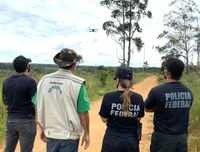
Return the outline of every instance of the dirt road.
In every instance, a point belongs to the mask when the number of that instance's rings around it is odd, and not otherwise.
[[[80,145],[79,149],[79,152],[100,152],[102,141],[106,126],[101,120],[98,114],[102,99],[100,98],[99,100],[91,103],[90,118],[90,128],[91,144],[89,148],[85,150]],[[145,116],[142,120],[143,126],[142,135],[142,139],[140,143],[140,152],[149,152],[149,148],[152,130],[153,129],[152,122],[152,114],[146,113],[145,112]],[[149,77],[143,81],[135,85],[134,86],[134,91],[139,93],[142,94],[143,98],[145,99],[150,89],[156,85],[157,85],[157,80],[156,76],[152,76],[150,77]],[[34,147],[34,152],[45,152],[45,143],[43,143],[40,139],[38,133],[37,135]],[[17,148],[16,152],[20,152],[19,147],[18,145]],[[1,151],[3,151],[3,149],[0,150]]]

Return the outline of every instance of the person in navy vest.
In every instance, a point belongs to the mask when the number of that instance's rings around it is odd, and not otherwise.
[[[133,74],[130,68],[120,68],[116,71],[116,75],[114,79],[116,82],[117,91],[106,93],[103,98],[102,104],[99,113],[103,122],[106,123],[107,127],[104,137],[101,152],[139,152],[139,143],[141,132],[141,125],[140,120],[144,115],[144,104],[143,99],[141,95],[137,93],[132,91],[133,81],[132,83]]]
[[[146,112],[154,112],[153,125],[154,123],[154,130],[152,134],[150,149],[151,152],[188,152],[187,136],[189,119],[189,112],[192,105],[193,99],[193,95],[191,90],[185,85],[180,81],[182,74],[184,70],[184,64],[181,60],[176,58],[172,58],[163,63],[164,71],[164,75],[166,79],[166,83],[157,86],[151,89],[145,102],[145,106]]]
[[[5,135],[6,133],[4,152],[14,152],[18,141],[19,139],[19,141],[21,152],[32,152],[33,147],[36,133],[35,109],[32,99],[37,90],[37,85],[35,80],[28,75],[29,71],[30,71],[30,67],[29,63],[31,62],[31,59],[27,58],[23,57],[25,56],[20,55],[13,60],[13,66],[16,72],[16,74],[14,74],[5,79],[3,83],[2,94],[3,103],[7,106],[7,113],[6,130]]]

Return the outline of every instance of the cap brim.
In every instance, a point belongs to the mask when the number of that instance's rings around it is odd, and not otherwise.
[[[59,59],[60,53],[57,53],[54,57],[53,59],[56,64],[60,67],[66,67],[71,65],[77,62],[80,62],[82,60],[82,56],[81,55],[77,55],[75,59],[77,60],[73,60],[76,62],[67,62]]]
[[[32,62],[33,61],[29,58],[27,58],[28,62]]]
[[[76,62],[81,62],[82,58],[82,56],[80,55],[76,55]]]
[[[54,58],[54,62],[60,67],[66,67],[71,65],[76,62],[65,62],[55,57]]]

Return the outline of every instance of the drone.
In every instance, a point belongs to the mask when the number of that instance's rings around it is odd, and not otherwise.
[[[97,32],[98,29],[97,29],[91,28],[93,29],[89,28],[89,32]]]

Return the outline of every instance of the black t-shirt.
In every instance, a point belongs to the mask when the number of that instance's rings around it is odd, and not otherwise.
[[[6,79],[5,80],[3,83],[2,95],[4,99],[4,102],[6,102],[8,114],[8,119],[31,119],[35,117],[35,113],[34,106],[31,100],[37,90],[37,85],[35,80],[29,76],[24,74],[14,74],[16,75],[12,75]]]
[[[116,91],[114,92],[108,93],[104,95],[101,107],[99,113],[100,116],[104,118],[108,118],[107,124],[107,128],[113,129],[119,132],[124,133],[131,133],[136,134],[136,129],[137,117],[141,117],[140,118],[144,116],[144,104],[143,99],[141,95],[134,92],[132,92],[131,99],[131,104],[129,108],[130,117],[124,117],[122,107],[122,102],[121,95],[125,92],[123,91]]]
[[[188,124],[189,118],[189,111],[193,101],[193,96],[191,90],[181,82],[170,82],[158,86],[151,89],[147,98],[145,101],[145,107],[148,109],[154,109],[155,107],[154,118],[154,130],[160,132],[162,132],[170,134],[178,134],[187,133]]]

